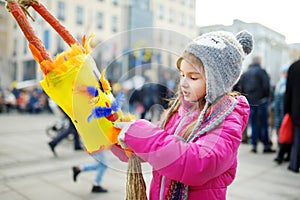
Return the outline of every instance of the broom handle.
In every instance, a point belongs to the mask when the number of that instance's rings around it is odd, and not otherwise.
[[[57,18],[49,12],[49,11],[43,4],[39,2],[37,3],[33,1],[31,1],[30,4],[34,9],[37,12],[52,26],[63,39],[70,47],[72,44],[76,44],[82,47],[82,46],[72,35],[66,28],[67,27],[63,26]]]
[[[8,4],[10,11],[17,22],[19,26],[23,32],[29,43],[33,45],[40,53],[43,58],[43,59],[48,60],[52,62],[52,59],[50,55],[47,51],[42,42],[37,36],[32,28],[25,15],[18,3],[14,1],[9,1]]]

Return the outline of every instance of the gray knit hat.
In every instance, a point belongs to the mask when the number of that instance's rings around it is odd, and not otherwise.
[[[232,88],[237,82],[240,77],[242,70],[242,63],[244,56],[248,54],[252,51],[253,45],[253,38],[251,34],[247,31],[243,31],[239,32],[236,36],[229,32],[221,31],[217,31],[204,34],[198,37],[188,44],[184,51],[191,53],[202,61],[205,70],[206,78],[206,91],[207,93],[205,98],[208,103],[212,103],[219,97],[232,90]],[[178,60],[177,67],[180,63],[182,58]]]

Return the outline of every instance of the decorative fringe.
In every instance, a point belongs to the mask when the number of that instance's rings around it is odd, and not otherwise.
[[[129,158],[128,163],[127,175],[126,190],[126,200],[147,200],[146,187],[142,172],[141,163],[138,157],[134,154]]]

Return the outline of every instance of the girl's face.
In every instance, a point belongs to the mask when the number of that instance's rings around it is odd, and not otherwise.
[[[181,77],[180,80],[180,86],[183,96],[185,100],[191,102],[195,102],[200,100],[204,98],[206,94],[206,80],[205,76],[204,67],[201,65],[194,65],[190,62],[189,62],[184,59],[182,59],[179,69]]]

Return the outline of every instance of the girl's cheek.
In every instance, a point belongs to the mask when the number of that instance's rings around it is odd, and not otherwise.
[[[188,84],[188,82],[186,78],[185,77],[181,77],[183,78],[180,78],[180,85],[183,86],[187,86]]]

